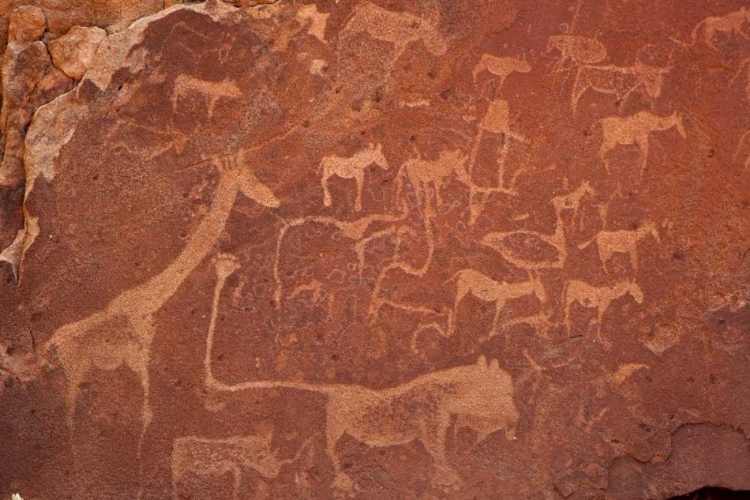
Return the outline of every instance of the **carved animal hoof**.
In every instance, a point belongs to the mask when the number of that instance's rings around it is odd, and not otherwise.
[[[452,490],[460,487],[462,481],[455,469],[447,466],[438,466],[434,474],[432,481],[433,487],[443,490]]]
[[[340,493],[346,493],[350,494],[354,492],[356,488],[355,484],[351,478],[347,474],[343,473],[338,473],[335,478],[333,482],[333,488]]]

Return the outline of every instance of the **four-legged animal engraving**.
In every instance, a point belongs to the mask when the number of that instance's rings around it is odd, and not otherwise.
[[[641,151],[640,174],[641,179],[647,163],[649,146],[649,137],[652,132],[663,131],[675,127],[682,137],[686,139],[686,133],[683,123],[682,116],[676,113],[664,116],[655,115],[646,111],[642,111],[628,117],[609,117],[599,120],[603,133],[603,140],[599,151],[599,155],[605,166],[605,170],[609,173],[609,163],[604,156],[618,145],[637,145]]]
[[[228,473],[232,474],[233,484],[232,500],[237,500],[240,493],[243,471],[250,469],[255,470],[265,478],[272,479],[278,476],[283,466],[297,460],[307,443],[301,447],[296,456],[282,461],[271,448],[272,434],[269,432],[261,435],[233,436],[222,438],[207,438],[195,436],[187,436],[174,439],[171,461],[173,492],[178,497],[180,481],[187,472],[201,477],[218,476]]]
[[[474,82],[476,83],[478,75],[484,71],[488,71],[493,75],[499,77],[499,82],[496,86],[497,91],[501,90],[506,78],[513,72],[526,73],[530,72],[531,68],[530,64],[524,59],[521,60],[508,57],[499,57],[486,53],[481,56],[480,60],[474,68],[472,72]]]
[[[74,429],[74,416],[81,383],[92,368],[112,370],[125,365],[138,375],[142,389],[142,429],[139,445],[139,455],[144,435],[152,417],[149,396],[150,389],[149,366],[154,329],[154,316],[200,263],[215,247],[222,233],[238,193],[242,193],[265,207],[278,207],[279,202],[269,188],[260,183],[245,165],[239,165],[242,153],[212,161],[220,176],[210,211],[206,214],[190,236],[187,244],[178,257],[161,272],[144,283],[123,292],[112,300],[100,311],[84,319],[65,325],[57,330],[43,348],[48,359],[54,350],[67,379],[66,403],[67,421],[71,434]]]
[[[218,82],[203,80],[193,77],[179,74],[175,81],[173,93],[171,98],[172,106],[175,107],[180,99],[183,99],[193,92],[200,94],[206,99],[208,107],[208,114],[211,118],[217,103],[221,98],[240,99],[243,95],[240,89],[234,81],[228,78]]]
[[[504,429],[507,439],[514,439],[519,414],[513,401],[514,390],[511,376],[499,367],[495,359],[489,365],[482,356],[476,364],[448,369],[427,374],[393,388],[374,390],[355,385],[329,384],[318,384],[288,381],[247,382],[230,386],[211,378],[210,389],[228,391],[287,388],[321,393],[327,395],[326,441],[328,454],[333,463],[336,476],[334,486],[343,491],[353,491],[355,486],[351,478],[343,471],[336,449],[337,441],[346,434],[369,446],[379,447],[404,445],[413,441],[421,442],[434,461],[436,468],[433,481],[436,487],[448,488],[457,486],[461,481],[446,452],[446,442],[453,415],[457,417],[454,429],[466,427],[475,431],[478,443],[494,432]]]
[[[579,67],[573,87],[571,99],[571,106],[574,114],[576,113],[578,102],[584,93],[589,89],[602,93],[615,95],[617,99],[624,102],[634,91],[642,91],[646,97],[657,99],[661,94],[664,76],[672,70],[671,66],[665,67],[650,66],[637,61],[633,66],[625,67],[610,65],[597,66],[593,65],[583,65]]]
[[[547,54],[553,50],[558,50],[562,56],[555,66],[555,71],[559,71],[564,65],[567,60],[571,60],[575,65],[589,65],[598,63],[604,60],[607,55],[606,49],[602,43],[595,39],[587,37],[575,35],[554,35],[549,37],[547,48]]]
[[[372,38],[393,44],[395,49],[393,60],[397,60],[411,43],[421,41],[429,52],[437,56],[445,54],[447,50],[447,44],[437,27],[438,19],[424,18],[409,13],[389,11],[370,2],[366,2],[359,5],[341,33],[344,38],[360,32],[367,32]]]
[[[335,176],[345,179],[355,179],[357,191],[355,205],[356,211],[361,211],[362,205],[362,192],[364,185],[365,169],[370,165],[374,164],[385,170],[389,169],[388,163],[382,152],[382,147],[379,143],[376,147],[370,143],[369,146],[350,157],[327,156],[322,159],[320,166],[322,170],[321,185],[324,191],[324,205],[328,207],[332,204],[328,183],[330,177]]]
[[[457,272],[449,281],[456,280],[456,292],[452,317],[452,324],[450,330],[451,334],[455,329],[455,320],[459,304],[468,293],[486,302],[495,302],[495,311],[490,336],[494,335],[501,312],[506,303],[510,300],[534,294],[541,304],[547,303],[547,296],[543,285],[537,276],[533,276],[531,280],[522,282],[510,283],[502,281],[497,281],[473,269],[464,269]]]
[[[401,196],[402,182],[402,173],[404,173],[415,190],[420,210],[424,210],[429,199],[429,194],[432,193],[438,207],[442,204],[440,190],[443,183],[455,174],[458,180],[471,189],[474,185],[469,175],[464,168],[468,157],[461,150],[445,150],[440,152],[438,159],[433,161],[426,160],[419,158],[407,160],[402,167],[397,178],[397,198]]]
[[[703,40],[708,46],[715,50],[719,50],[714,43],[714,38],[717,33],[723,33],[727,35],[731,35],[736,34],[750,40],[750,36],[744,31],[744,24],[750,21],[750,8],[747,6],[742,6],[738,11],[732,12],[723,16],[711,16],[698,23],[692,31],[692,46],[698,42],[701,27],[704,27]]]
[[[630,281],[622,281],[612,286],[597,287],[582,281],[576,280],[570,280],[565,286],[563,292],[563,304],[565,311],[565,323],[568,334],[570,334],[571,327],[570,320],[570,310],[573,303],[577,302],[587,308],[595,308],[597,311],[596,323],[597,327],[597,339],[601,339],[601,324],[604,316],[612,301],[629,293],[635,299],[636,303],[641,304],[644,299],[643,293],[639,286],[634,282]]]
[[[573,221],[577,217],[582,199],[587,196],[596,196],[596,190],[591,186],[589,182],[584,180],[576,190],[566,194],[553,197],[550,201],[554,209],[557,219],[560,220],[561,218],[562,211],[567,209],[573,211]]]
[[[379,222],[391,223],[403,221],[409,215],[408,204],[403,200],[401,215],[374,214],[350,221],[339,220],[335,218],[326,216],[311,216],[298,218],[285,223],[281,229],[277,240],[274,264],[274,279],[276,283],[275,301],[278,309],[281,305],[282,295],[282,287],[279,269],[281,258],[281,251],[284,238],[291,228],[299,227],[309,222],[334,226],[341,231],[344,237],[355,241],[354,250],[357,256],[358,272],[362,274],[365,264],[365,252],[367,244],[377,239],[392,236],[398,236],[400,232],[406,231],[405,226],[393,225],[365,236],[367,229],[372,225]]]
[[[607,269],[606,264],[613,254],[620,252],[629,254],[631,265],[634,271],[637,271],[638,263],[637,245],[638,241],[650,234],[659,242],[659,236],[658,231],[655,225],[650,220],[635,230],[600,231],[589,241],[579,245],[579,249],[584,249],[590,244],[595,241],[598,248],[599,257],[606,272]]]
[[[343,470],[336,450],[337,441],[346,434],[370,446],[395,446],[417,441],[422,443],[435,462],[436,468],[434,479],[435,486],[450,487],[457,485],[461,481],[446,452],[446,440],[453,416],[457,416],[453,431],[466,426],[477,433],[476,442],[481,442],[491,434],[504,428],[507,439],[514,439],[519,414],[513,400],[514,394],[513,380],[507,372],[499,368],[497,360],[488,363],[482,355],[474,365],[455,367],[426,374],[398,386],[376,390],[357,385],[323,384],[289,381],[253,381],[229,385],[222,382],[213,375],[211,362],[217,321],[219,300],[227,278],[238,268],[236,260],[229,255],[217,260],[217,276],[205,352],[205,382],[209,390],[234,392],[248,390],[285,388],[320,393],[327,395],[326,413],[326,450],[333,464],[336,477],[334,486],[346,492],[355,489],[352,480]]]

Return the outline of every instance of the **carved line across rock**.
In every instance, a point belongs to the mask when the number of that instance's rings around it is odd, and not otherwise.
[[[44,352],[49,359],[54,352],[65,373],[67,386],[66,399],[67,423],[72,436],[75,427],[74,416],[81,383],[92,368],[111,370],[124,365],[139,375],[142,391],[142,429],[138,445],[139,460],[145,433],[152,419],[152,412],[149,399],[150,381],[148,368],[154,331],[154,316],[200,263],[215,247],[223,231],[237,195],[242,193],[265,207],[277,207],[279,202],[269,188],[260,183],[244,164],[243,152],[210,160],[220,177],[210,209],[190,236],[184,249],[164,270],[144,283],[122,293],[110,301],[104,309],[78,321],[60,327],[45,345]]]
[[[208,388],[215,391],[234,392],[248,390],[275,389],[287,389],[316,392],[326,396],[326,450],[333,463],[336,476],[334,484],[339,490],[352,491],[355,485],[351,479],[342,469],[336,450],[336,443],[345,433],[370,446],[390,446],[406,444],[416,440],[422,443],[435,462],[436,468],[433,481],[436,486],[444,488],[459,485],[460,478],[446,455],[446,440],[452,417],[458,415],[455,428],[467,427],[477,432],[477,443],[483,440],[490,434],[505,428],[507,439],[515,439],[515,429],[519,415],[513,400],[514,394],[511,375],[499,368],[497,359],[489,363],[482,357],[473,365],[456,367],[423,375],[411,381],[389,389],[375,390],[356,385],[323,384],[289,381],[261,381],[226,384],[220,381],[212,373],[212,356],[220,297],[228,277],[240,267],[232,255],[220,255],[215,264],[217,276],[204,360],[205,382]],[[405,405],[418,406],[421,410],[409,412],[398,411]],[[395,414],[407,416],[406,420],[389,418]]]

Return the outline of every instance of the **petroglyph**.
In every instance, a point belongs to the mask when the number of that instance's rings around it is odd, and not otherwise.
[[[330,177],[336,176],[345,179],[355,179],[357,192],[356,196],[355,207],[356,211],[361,211],[362,207],[362,191],[364,186],[365,170],[367,167],[374,164],[385,170],[389,169],[388,163],[382,152],[382,147],[379,143],[376,147],[370,143],[367,148],[359,151],[350,157],[326,156],[322,159],[319,169],[322,169],[321,185],[324,191],[324,206],[331,206],[332,202],[328,184]]]
[[[262,435],[234,436],[222,438],[209,438],[194,436],[181,437],[174,440],[171,459],[173,493],[179,498],[179,483],[184,476],[189,473],[203,478],[231,474],[233,481],[232,500],[239,499],[242,483],[243,471],[254,470],[267,479],[276,478],[284,466],[297,460],[305,446],[300,449],[295,457],[283,460],[271,448],[272,435],[270,431]]]
[[[651,133],[659,131],[666,131],[674,126],[682,137],[686,139],[686,133],[681,115],[676,112],[670,115],[659,116],[647,111],[642,111],[633,115],[624,117],[609,117],[601,119],[597,123],[601,125],[603,134],[603,140],[598,154],[604,163],[606,172],[610,172],[609,163],[605,157],[608,153],[618,145],[635,145],[640,149],[641,155],[639,178],[642,178],[648,160],[649,138]]]
[[[276,248],[273,272],[276,284],[275,301],[278,309],[281,305],[283,294],[282,285],[279,271],[281,259],[281,251],[284,238],[289,230],[311,222],[326,225],[331,225],[340,230],[344,237],[355,241],[354,248],[357,257],[359,274],[361,274],[365,266],[365,252],[367,244],[377,239],[393,236],[397,238],[406,232],[412,231],[407,226],[397,225],[392,225],[386,228],[372,233],[368,236],[364,236],[370,226],[376,223],[392,223],[404,221],[409,214],[408,205],[403,201],[400,215],[373,214],[351,221],[344,221],[328,216],[310,216],[294,219],[285,223],[279,232]]]
[[[355,485],[342,468],[336,449],[339,440],[345,433],[369,446],[381,447],[403,445],[416,440],[422,443],[435,462],[436,468],[433,482],[440,487],[453,487],[461,481],[446,454],[446,438],[453,416],[458,416],[453,429],[466,427],[476,432],[476,443],[481,442],[492,433],[504,429],[508,439],[515,439],[515,430],[519,415],[513,400],[514,393],[511,375],[500,368],[496,359],[489,363],[481,356],[475,365],[462,366],[426,374],[401,385],[386,389],[374,390],[356,385],[332,384],[319,384],[290,381],[255,381],[228,385],[216,379],[212,371],[212,357],[220,296],[228,277],[238,268],[236,259],[229,255],[221,255],[216,264],[217,277],[204,359],[205,383],[210,390],[232,392],[261,389],[280,389],[284,388],[322,393],[327,396],[326,439],[326,450],[333,463],[336,476],[334,486],[345,491],[352,491]]]
[[[473,81],[477,83],[477,78],[482,72],[487,71],[493,75],[499,77],[499,81],[495,88],[497,93],[501,90],[505,80],[509,75],[515,72],[522,73],[527,73],[531,71],[531,65],[524,59],[520,60],[515,58],[505,57],[500,57],[485,53],[481,56],[480,60],[472,71]]]
[[[601,324],[604,316],[612,301],[624,296],[630,294],[638,304],[642,304],[644,299],[643,293],[639,286],[633,281],[621,281],[611,286],[596,287],[580,280],[571,280],[566,283],[563,292],[563,304],[565,312],[565,326],[569,335],[571,330],[570,311],[572,304],[576,302],[587,308],[594,308],[598,311],[595,321],[597,328],[597,340],[601,340]]]
[[[497,159],[497,188],[480,188],[471,183],[472,189],[470,205],[470,225],[474,224],[481,211],[480,207],[484,205],[488,195],[492,192],[499,192],[511,195],[516,195],[513,182],[511,182],[510,188],[505,188],[505,163],[509,146],[508,139],[513,139],[519,142],[526,143],[530,142],[524,137],[510,129],[510,112],[508,103],[500,98],[491,102],[479,123],[470,154],[468,171],[471,176],[478,157],[479,150],[485,132],[502,135],[502,145],[498,146]],[[475,193],[479,194],[479,208],[475,202]]]
[[[534,294],[542,305],[546,304],[547,296],[544,286],[537,276],[533,276],[529,281],[510,283],[503,281],[497,281],[473,269],[464,269],[457,272],[449,281],[456,281],[456,292],[452,317],[453,321],[450,331],[454,333],[458,307],[465,296],[470,293],[484,302],[495,302],[495,309],[490,336],[496,332],[501,311],[508,301],[514,299]]]
[[[519,415],[513,400],[514,394],[512,377],[493,360],[489,363],[481,356],[476,364],[452,368],[423,375],[401,385],[386,389],[374,390],[355,385],[309,383],[289,381],[258,381],[227,385],[215,379],[209,372],[208,387],[213,390],[230,392],[265,389],[288,389],[317,392],[326,395],[326,450],[333,463],[336,476],[333,486],[344,491],[353,492],[356,485],[343,469],[336,448],[337,441],[346,434],[367,445],[375,447],[398,446],[419,440],[434,461],[433,485],[443,489],[459,486],[460,479],[447,454],[446,441],[453,416],[457,417],[453,429],[468,428],[476,432],[476,443],[480,442],[496,431],[505,430],[506,438],[513,441]]]
[[[8,39],[1,80],[0,155],[24,164],[17,182],[0,172],[0,226],[0,286],[0,427],[11,429],[0,446],[1,484],[40,498],[402,498],[521,496],[669,497],[682,484],[706,483],[679,448],[721,442],[748,418],[747,405],[733,396],[741,382],[750,293],[744,278],[750,261],[749,192],[750,21],[714,21],[744,2],[698,2],[559,2],[554,5],[488,0],[479,2],[368,0],[332,1],[227,0],[181,5],[118,28],[87,16],[88,6],[113,0],[80,0],[72,10],[41,7],[22,22],[0,23],[0,43]],[[66,23],[85,25],[99,46],[67,69],[52,48],[71,28]],[[746,479],[731,464],[708,460],[734,490]],[[19,30],[26,30],[31,44],[18,53]]]
[[[551,235],[529,230],[521,230],[502,232],[488,232],[482,239],[480,243],[497,251],[507,261],[517,267],[529,271],[553,268],[562,268],[567,258],[567,251],[563,220],[558,216],[555,228],[555,232]],[[544,253],[545,247],[552,248],[554,252],[554,257],[546,258],[530,259],[529,250],[536,250]],[[513,248],[514,243],[527,249],[523,252]]]
[[[738,35],[750,40],[750,36],[744,31],[744,24],[750,22],[750,7],[743,6],[738,10],[722,16],[712,16],[708,17],[697,24],[691,33],[693,46],[699,41],[701,28],[703,28],[703,41],[710,47],[715,50],[719,50],[714,41],[716,34],[720,33],[727,36]]]
[[[606,264],[615,253],[626,253],[629,255],[632,268],[634,271],[638,271],[638,260],[637,245],[639,241],[649,235],[653,236],[658,243],[660,241],[658,231],[654,223],[649,220],[635,230],[624,230],[608,231],[604,230],[599,232],[589,241],[579,245],[579,249],[584,249],[593,242],[596,242],[600,260],[606,272],[607,268]]]
[[[243,94],[240,89],[234,81],[228,78],[221,81],[215,82],[200,79],[190,76],[181,74],[175,79],[174,88],[172,92],[171,100],[173,108],[176,108],[181,100],[191,98],[191,94],[199,94],[205,99],[208,107],[208,116],[212,118],[216,106],[220,99],[224,98],[232,100],[242,98]]]
[[[569,59],[575,65],[592,65],[603,61],[607,56],[607,52],[605,47],[602,43],[595,39],[587,37],[575,35],[554,35],[549,37],[547,48],[547,54],[553,50],[559,51],[561,55],[560,59],[555,65],[555,71],[560,71]]]
[[[402,189],[403,173],[406,176],[416,193],[420,210],[425,210],[432,195],[437,206],[442,206],[441,189],[446,180],[455,175],[458,180],[468,187],[472,189],[473,183],[469,175],[464,168],[468,157],[461,150],[444,150],[439,153],[439,159],[431,161],[420,158],[413,158],[406,161],[402,166],[396,180],[397,186],[396,193],[397,199],[401,197]]]
[[[298,20],[303,23],[310,23],[306,33],[317,38],[322,42],[325,43],[325,32],[328,18],[331,13],[323,13],[318,11],[316,4],[300,6],[296,16]]]
[[[553,197],[550,201],[552,205],[558,220],[561,220],[563,210],[572,210],[573,214],[572,215],[574,221],[578,214],[583,198],[596,196],[596,190],[592,187],[588,181],[584,180],[579,187],[575,190],[566,194]]]
[[[265,207],[277,207],[279,203],[269,188],[261,184],[241,161],[242,153],[210,161],[219,174],[219,181],[214,193],[210,211],[204,216],[190,236],[186,245],[178,257],[161,272],[144,283],[121,293],[107,304],[104,309],[86,318],[66,325],[56,330],[44,347],[45,356],[50,359],[53,351],[67,378],[66,406],[68,427],[73,433],[75,411],[81,384],[90,370],[94,367],[105,370],[112,370],[125,365],[139,376],[142,390],[142,430],[139,442],[139,455],[145,433],[151,421],[149,363],[154,330],[154,316],[200,263],[215,247],[223,231],[236,197],[240,192]]]
[[[574,115],[577,110],[578,102],[585,92],[590,89],[603,93],[613,95],[624,104],[629,96],[634,92],[640,92],[646,97],[653,99],[660,97],[662,90],[664,76],[671,71],[672,66],[662,67],[651,66],[638,61],[632,66],[623,67],[612,65],[583,65],[579,67],[573,87],[571,99],[571,105]]]
[[[434,55],[439,56],[445,54],[448,47],[446,42],[437,27],[438,18],[425,18],[403,12],[390,11],[369,2],[363,2],[357,6],[354,13],[339,36],[345,38],[357,33],[365,32],[375,39],[393,44],[394,48],[393,61],[398,60],[410,44],[421,41],[426,49]]]

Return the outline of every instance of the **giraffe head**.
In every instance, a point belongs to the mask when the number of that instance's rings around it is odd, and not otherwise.
[[[638,304],[642,304],[644,300],[644,295],[641,289],[634,281],[630,281],[627,285],[627,291],[634,299]]]

